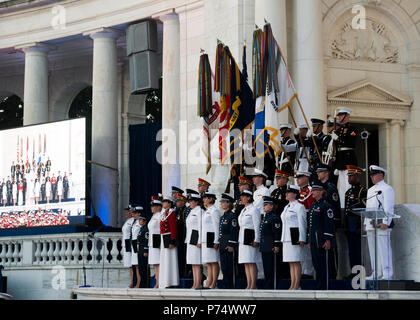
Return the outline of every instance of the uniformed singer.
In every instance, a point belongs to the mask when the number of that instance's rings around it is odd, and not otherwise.
[[[258,249],[260,238],[260,230],[261,216],[258,210],[253,206],[253,196],[252,192],[248,190],[245,190],[240,194],[241,202],[244,206],[238,218],[239,228],[239,239],[238,262],[240,264],[245,264],[245,272],[247,280],[247,290],[252,289],[256,289],[256,285],[258,272],[256,263],[260,258]]]
[[[173,200],[167,196],[163,196],[161,203],[163,207],[161,215],[160,228],[161,240],[159,280],[159,288],[162,289],[178,286],[179,284],[179,277],[177,253],[176,241],[177,237],[176,220],[174,209],[172,208]]]
[[[307,229],[307,217],[305,207],[297,200],[299,193],[299,187],[295,185],[288,186],[286,193],[286,197],[289,203],[284,209],[281,215],[282,225],[282,233],[281,240],[283,244],[283,261],[289,263],[290,267],[291,284],[288,290],[296,290],[300,289],[300,281],[302,270],[301,263],[304,258],[304,254],[303,249],[306,241]]]
[[[123,210],[125,210],[126,218],[126,220],[122,227],[122,245],[123,259],[123,263],[124,267],[129,268],[130,272],[130,283],[128,287],[131,288],[133,287],[133,271],[131,261],[132,250],[131,249],[131,231],[134,220],[132,216],[132,209],[133,209],[131,205],[127,205],[129,206]]]
[[[392,250],[390,241],[391,233],[394,224],[392,218],[385,218],[380,220],[375,223],[373,219],[369,219],[365,218],[364,223],[365,230],[367,231],[367,238],[372,269],[377,270],[377,279],[384,280],[392,280],[393,275],[392,254]],[[382,208],[386,214],[394,214],[394,191],[392,187],[384,181],[384,177],[387,172],[384,168],[374,165],[369,166],[369,175],[374,186],[368,189],[367,197],[366,208]],[[375,227],[377,232],[377,268],[375,268]],[[366,279],[371,280],[375,278],[375,271]]]
[[[220,219],[219,231],[220,253],[220,260],[223,277],[224,289],[234,289],[234,258],[235,250],[237,253],[237,245],[239,229],[237,218],[232,210],[234,198],[224,192],[221,196],[220,204],[223,214]]]
[[[140,206],[136,206],[134,209],[132,214],[134,219],[132,230],[132,236],[131,240],[132,244],[132,250],[131,263],[133,266],[134,270],[136,273],[136,280],[137,278],[136,284],[133,288],[139,288],[140,286],[140,281],[141,281],[138,263],[138,251],[137,238],[141,228],[141,226],[139,223],[139,215],[143,210],[144,209]]]
[[[203,196],[203,202],[206,209],[203,215],[202,224],[202,263],[207,265],[207,287],[211,289],[216,288],[216,284],[220,269],[219,268],[220,255],[219,254],[219,234],[220,212],[214,204],[217,196],[211,191],[206,191]]]
[[[311,206],[309,212],[309,238],[308,240],[312,258],[313,265],[316,273],[316,290],[325,290],[327,287],[327,258],[326,254],[331,247],[331,241],[334,236],[334,215],[333,210],[324,196],[325,192],[324,186],[321,184],[312,184],[312,195],[315,201]]]
[[[275,280],[279,279],[275,275],[277,268],[275,265],[276,256],[279,252],[281,235],[281,221],[279,216],[274,211],[274,198],[264,195],[263,200],[264,211],[265,213],[261,221],[260,228],[260,243],[259,247],[262,257],[263,267],[265,280],[264,281],[264,289],[274,289]]]
[[[139,285],[140,288],[147,288],[150,286],[149,281],[148,250],[149,248],[148,244],[149,236],[149,232],[147,224],[147,217],[144,211],[141,211],[138,218],[138,224],[141,226],[137,237],[138,255],[138,266],[140,278]]]
[[[264,214],[263,205],[263,196],[270,196],[268,189],[265,185],[265,179],[267,179],[268,175],[261,170],[256,168],[253,171],[252,179],[254,186],[255,184],[256,189],[253,195],[253,206],[258,210],[260,214]]]
[[[203,211],[200,205],[200,201],[201,197],[198,193],[191,193],[189,196],[189,207],[191,208],[190,212],[187,217],[185,222],[186,228],[186,233],[185,242],[187,247],[186,250],[186,262],[188,265],[192,265],[193,279],[193,285],[191,289],[200,289],[202,286],[202,282],[201,278],[202,274],[201,269],[202,262],[201,255],[201,249],[202,245],[201,241],[202,235],[202,221]]]
[[[162,210],[162,204],[158,197],[152,196],[151,207],[152,216],[150,220],[148,225],[149,233],[149,245],[148,264],[153,265],[154,269],[156,283],[154,288],[158,288],[159,284],[160,258],[160,245],[161,241],[160,230],[160,225]]]

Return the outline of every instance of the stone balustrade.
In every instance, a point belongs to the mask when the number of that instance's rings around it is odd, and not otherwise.
[[[0,265],[4,266],[5,270],[25,267],[62,265],[67,266],[80,266],[84,264],[88,266],[102,265],[111,267],[122,267],[122,260],[121,233],[96,233],[94,239],[89,239],[87,233],[71,233],[67,234],[60,234],[14,237],[0,237]],[[102,241],[106,241],[105,246]]]

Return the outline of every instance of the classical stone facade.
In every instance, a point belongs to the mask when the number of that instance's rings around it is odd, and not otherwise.
[[[0,1],[0,97],[16,94],[24,101],[24,124],[66,119],[72,99],[87,85],[93,85],[93,141],[98,142],[93,151],[93,160],[119,169],[119,175],[93,172],[97,193],[94,198],[98,202],[106,201],[106,208],[112,211],[105,224],[122,225],[122,209],[128,201],[129,187],[128,156],[128,125],[145,121],[145,95],[130,95],[128,64],[126,55],[125,30],[130,23],[152,18],[158,21],[158,53],[162,61],[156,72],[163,77],[163,127],[184,134],[201,128],[202,122],[196,115],[198,57],[202,48],[208,53],[213,65],[216,42],[218,38],[227,45],[238,62],[242,60],[242,46],[246,42],[248,74],[251,74],[252,33],[256,24],[262,27],[264,18],[272,24],[274,34],[287,58],[291,75],[308,118],[333,116],[335,107],[345,105],[353,109],[352,120],[360,124],[376,125],[378,133],[378,163],[389,170],[388,181],[395,187],[397,203],[419,203],[420,181],[420,28],[420,2],[416,0],[383,0],[379,1],[333,0],[168,0],[164,1],[128,0],[115,2],[105,6],[101,0],[83,1],[13,1]],[[228,168],[215,164],[207,177],[204,165],[185,162],[177,166],[163,166],[164,192],[168,192],[171,183],[178,183],[185,188],[195,188],[198,176],[211,180],[217,192],[224,190]],[[179,146],[179,159],[188,160],[188,151],[197,141],[184,139]],[[365,29],[354,29],[352,25],[356,16],[365,13]],[[296,106],[292,106],[295,116],[303,122]],[[215,157],[218,141],[213,141]],[[282,120],[289,121],[286,112]]]

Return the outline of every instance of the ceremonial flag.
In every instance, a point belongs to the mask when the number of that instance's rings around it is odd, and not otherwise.
[[[275,46],[274,50],[277,62],[279,62],[277,68],[277,82],[279,86],[279,90],[276,92],[273,84],[271,84],[271,93],[267,93],[265,113],[265,129],[269,135],[269,145],[273,148],[276,158],[281,152],[281,139],[279,127],[280,125],[279,113],[288,107],[297,96],[296,92],[282,54],[277,42],[274,39]]]
[[[231,132],[230,136],[230,145],[231,173],[233,177],[237,174],[232,169],[234,165],[242,164],[242,152],[243,140],[242,134],[244,130],[252,126],[255,116],[255,101],[253,97],[253,93],[246,79],[246,56],[245,52],[246,48],[244,45],[243,56],[243,73],[239,72],[238,66],[233,58],[231,60],[231,93],[230,120],[229,131]],[[242,143],[239,143],[238,139],[242,139]],[[231,131],[236,129],[235,133],[232,132]],[[238,134],[240,130],[241,134],[239,136]],[[241,161],[238,163],[238,158]],[[239,76],[239,82],[237,81]]]
[[[218,101],[220,96],[217,92],[213,91],[212,73],[207,53],[200,56],[200,60],[198,78],[198,115],[203,118],[203,130],[202,151],[207,160],[206,174],[208,173],[211,167],[211,156],[210,143],[218,131],[220,108]]]

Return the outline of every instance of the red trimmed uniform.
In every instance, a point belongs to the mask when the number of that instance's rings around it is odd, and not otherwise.
[[[308,210],[309,210],[310,207],[315,201],[316,200],[312,197],[312,193],[310,188],[308,185],[300,189],[298,202],[304,205],[305,209]]]
[[[176,219],[174,209],[166,209],[163,214],[166,218],[169,214],[169,216],[166,220],[162,221],[161,219],[160,223],[160,234],[164,234],[169,233],[171,234],[171,244],[176,245],[177,234]]]

